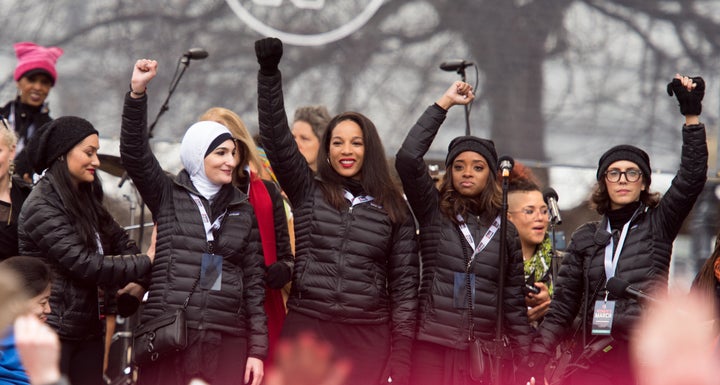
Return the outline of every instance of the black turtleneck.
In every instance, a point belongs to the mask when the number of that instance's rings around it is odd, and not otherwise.
[[[640,201],[635,201],[624,206],[618,209],[608,211],[606,214],[610,223],[610,227],[614,230],[618,230],[622,229],[623,225],[629,221],[632,217],[635,212],[640,205]]]
[[[347,189],[352,195],[356,197],[364,195],[367,195],[362,185],[358,180],[350,178],[344,178],[342,183],[345,189]]]

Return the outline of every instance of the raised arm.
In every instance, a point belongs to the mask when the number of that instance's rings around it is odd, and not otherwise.
[[[120,147],[121,158],[123,165],[142,197],[144,202],[153,214],[156,214],[166,194],[171,194],[171,181],[165,174],[150,148],[147,127],[147,101],[146,90],[148,85],[157,72],[157,62],[153,60],[141,59],[135,63],[131,80],[131,91],[126,94],[122,118],[122,125]]]
[[[668,190],[665,194],[658,207],[660,213],[656,225],[664,234],[667,239],[674,239],[703,189],[707,179],[708,161],[708,154],[705,127],[699,120],[705,88],[705,81],[700,77],[688,77],[677,74],[667,87],[668,95],[675,95],[679,103],[681,112],[685,117],[685,124],[682,129],[682,146],[680,167]]]
[[[310,190],[310,186],[314,175],[307,162],[298,149],[289,127],[285,109],[282,88],[282,78],[278,66],[283,53],[282,42],[276,38],[265,38],[255,42],[256,55],[260,68],[258,75],[258,111],[259,129],[262,145],[274,170],[281,187],[288,197],[293,207],[298,207]]]
[[[471,103],[474,98],[472,87],[467,83],[455,81],[433,105],[429,106],[411,129],[396,156],[395,166],[401,179],[406,196],[416,216],[421,220],[429,211],[432,207],[436,207],[438,203],[437,191],[434,182],[429,174],[423,157],[429,149],[441,125],[445,119],[448,109],[455,105],[463,105]]]

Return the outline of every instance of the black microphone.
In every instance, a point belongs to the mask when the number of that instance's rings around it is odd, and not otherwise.
[[[514,162],[513,158],[507,155],[504,155],[499,158],[498,164],[499,164],[498,170],[501,171],[502,177],[508,177],[510,173],[514,166]]]
[[[205,50],[201,48],[192,48],[182,55],[185,57],[191,60],[200,60],[204,59],[208,57],[208,52]]]
[[[440,69],[447,71],[456,71],[474,65],[474,63],[466,61],[463,59],[455,59],[444,62],[440,64]]]
[[[640,290],[632,287],[628,282],[616,277],[611,277],[608,281],[606,285],[607,290],[613,295],[619,298],[630,299],[634,299],[638,301],[657,302],[659,301]]]
[[[561,224],[562,220],[558,206],[558,195],[553,188],[546,188],[543,192],[543,198],[545,202],[548,206],[550,214],[550,219],[553,224]]]
[[[117,297],[117,306],[118,314],[123,317],[128,317],[134,314],[137,310],[140,304],[140,300],[134,296],[128,293],[124,293]]]

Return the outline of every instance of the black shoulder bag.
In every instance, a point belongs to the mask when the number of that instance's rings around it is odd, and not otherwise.
[[[174,311],[153,319],[138,326],[134,333],[133,342],[133,361],[136,365],[140,366],[157,361],[171,353],[181,351],[185,349],[187,345],[187,328],[185,314],[190,299],[199,281],[200,277],[199,274],[182,306]]]

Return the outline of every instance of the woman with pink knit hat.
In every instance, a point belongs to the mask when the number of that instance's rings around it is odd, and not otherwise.
[[[17,85],[18,94],[15,100],[11,101],[0,109],[0,113],[10,122],[18,137],[15,162],[15,173],[21,176],[32,175],[31,167],[26,154],[23,148],[33,134],[44,124],[52,120],[46,101],[48,95],[57,80],[56,63],[59,57],[64,53],[60,47],[44,47],[31,42],[21,42],[13,45],[18,61],[14,73],[14,79]]]

